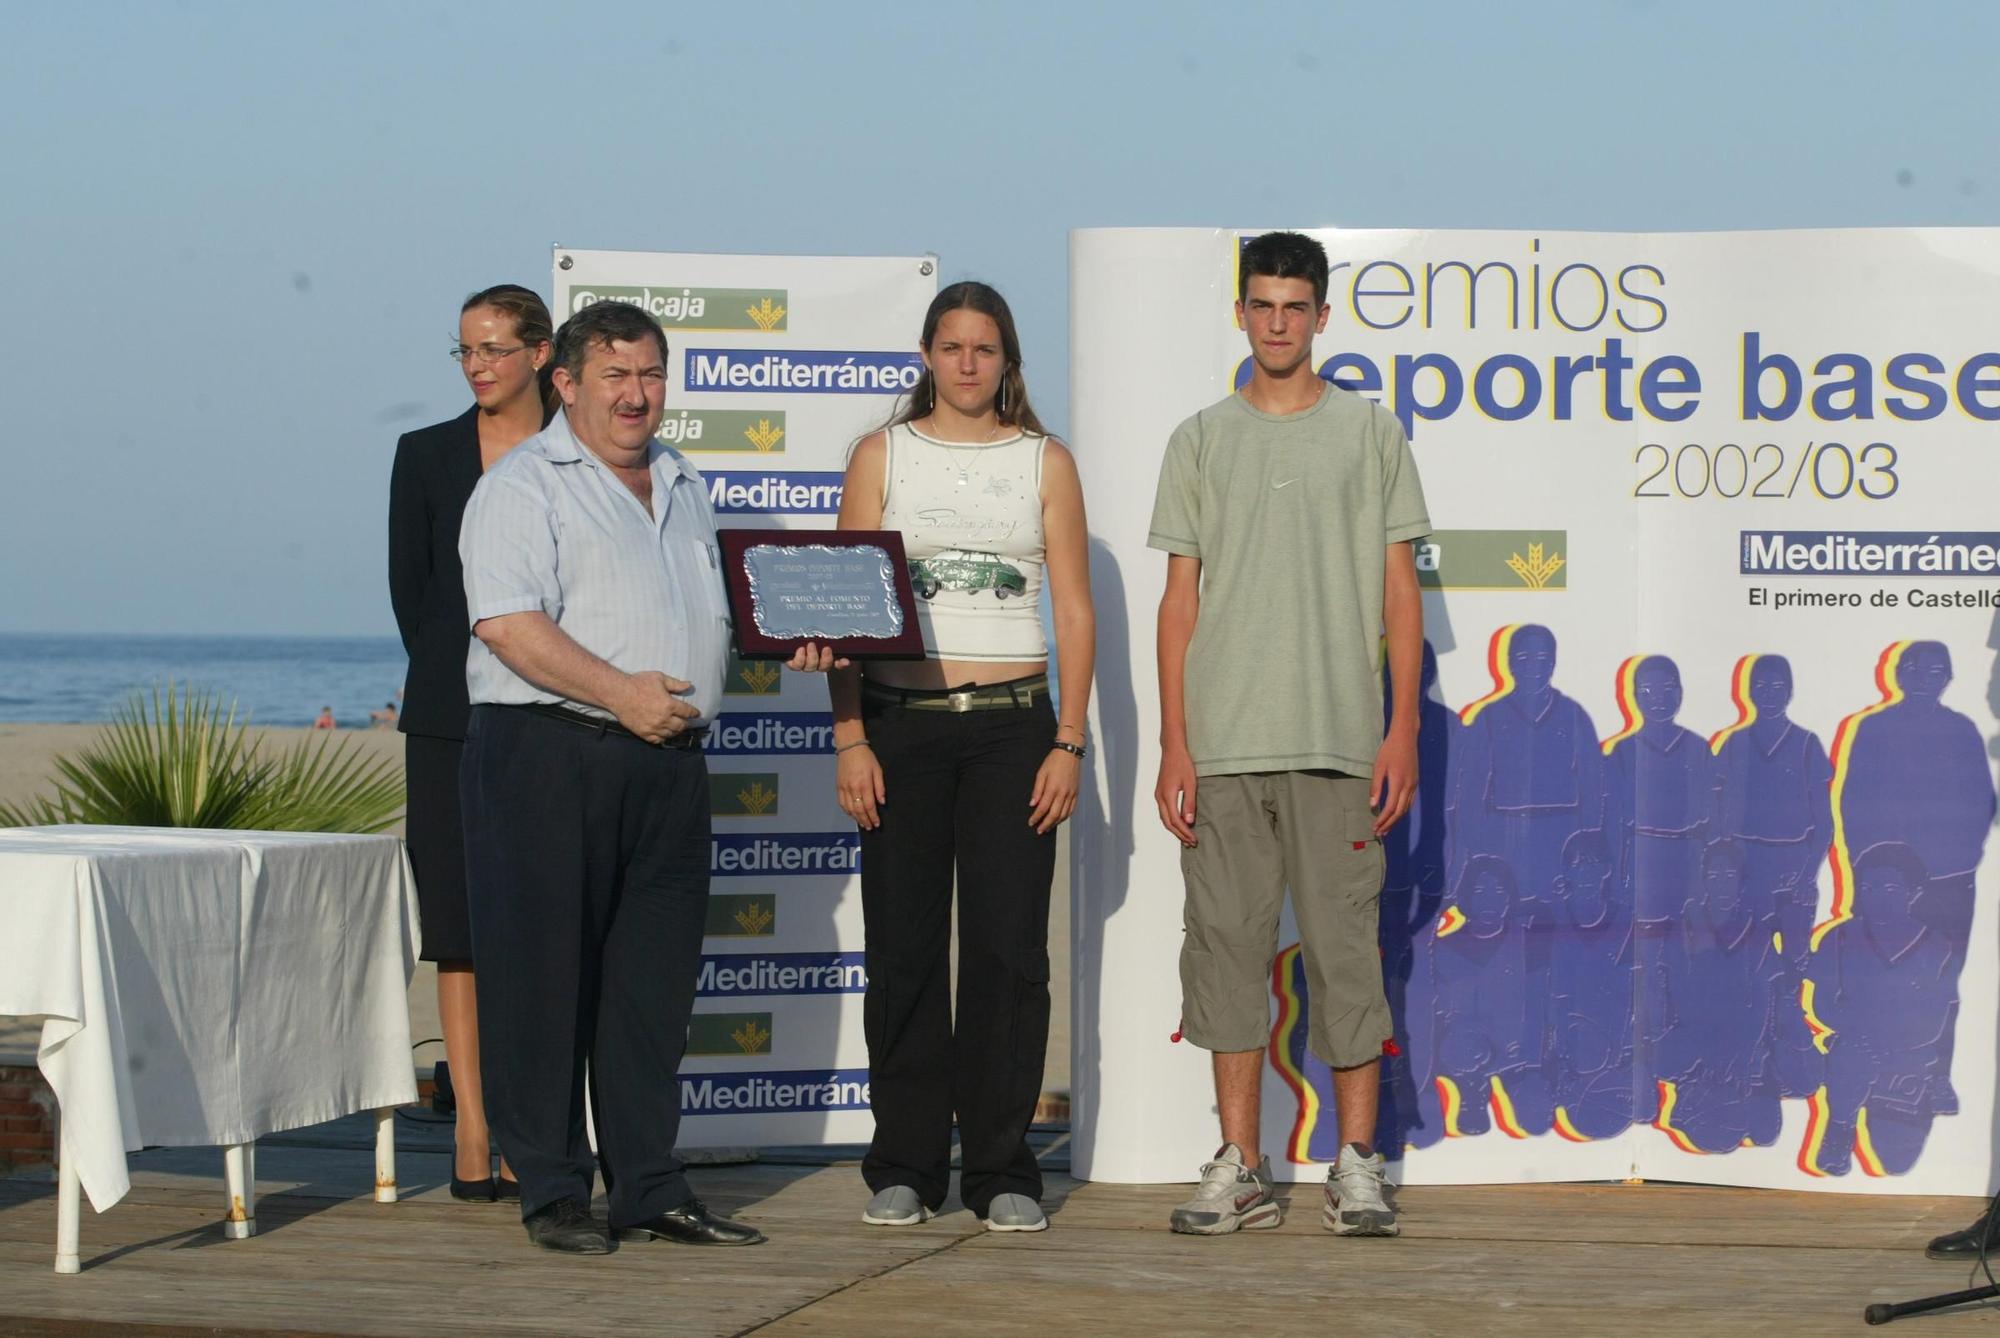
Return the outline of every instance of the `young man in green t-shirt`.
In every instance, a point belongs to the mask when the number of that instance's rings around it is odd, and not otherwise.
[[[1325,1226],[1342,1235],[1396,1235],[1396,1217],[1382,1195],[1384,1158],[1374,1150],[1381,1045],[1392,1036],[1377,947],[1377,909],[1385,865],[1379,838],[1407,813],[1416,784],[1422,609],[1410,541],[1431,530],[1416,469],[1401,423],[1383,407],[1323,381],[1312,366],[1312,339],[1327,323],[1328,257],[1314,239],[1280,231],[1252,239],[1242,251],[1237,316],[1250,341],[1254,367],[1248,386],[1177,427],[1164,460],[1148,543],[1170,555],[1157,632],[1163,753],[1156,797],[1162,822],[1184,846],[1183,1035],[1212,1053],[1223,1146],[1205,1166],[1197,1195],[1172,1213],[1173,1230],[1203,1235],[1279,1225],[1268,1160],[1258,1153],[1262,1055],[1270,1024],[1267,988],[1285,890],[1290,887],[1307,972],[1312,1051],[1331,1066],[1342,1147],[1326,1186]],[[1378,650],[1385,637],[1394,701],[1385,738]]]

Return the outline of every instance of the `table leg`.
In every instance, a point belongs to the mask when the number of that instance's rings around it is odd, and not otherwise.
[[[246,1239],[256,1234],[255,1209],[254,1166],[254,1144],[238,1144],[225,1147],[225,1175],[228,1198],[228,1210],[224,1224],[225,1235],[232,1239]]]
[[[397,1201],[398,1193],[395,1159],[394,1123],[396,1111],[391,1106],[376,1110],[376,1156],[375,1200],[379,1203],[392,1203]]]
[[[58,1142],[58,1178],[57,1245],[54,1269],[57,1274],[75,1274],[79,1272],[80,1182],[77,1160],[72,1154],[68,1138],[67,1120],[62,1120],[59,1125]]]

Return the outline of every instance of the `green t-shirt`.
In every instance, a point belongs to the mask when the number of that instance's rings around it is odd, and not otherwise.
[[[1198,775],[1323,768],[1368,776],[1384,734],[1380,657],[1385,562],[1388,545],[1429,534],[1429,517],[1408,440],[1396,416],[1372,401],[1329,384],[1313,408],[1291,415],[1264,414],[1236,393],[1187,419],[1173,432],[1163,461],[1148,546],[1202,562],[1200,607],[1186,661],[1185,704],[1188,741]]]

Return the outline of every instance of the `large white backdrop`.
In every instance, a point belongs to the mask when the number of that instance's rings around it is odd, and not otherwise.
[[[1977,1193],[1993,1185],[1996,981],[1991,766],[1996,575],[1993,532],[2000,408],[2000,231],[1914,230],[1675,235],[1318,230],[1337,267],[1314,358],[1406,419],[1439,536],[1420,554],[1437,681],[1428,689],[1420,813],[1393,840],[1384,947],[1398,1012],[1384,1145],[1408,1182],[1498,1182],[1629,1177],[1888,1193]],[[1249,350],[1231,315],[1239,230],[1081,230],[1071,245],[1073,428],[1091,516],[1100,642],[1091,789],[1074,830],[1074,1166],[1085,1179],[1185,1180],[1218,1140],[1206,1053],[1178,1043],[1181,877],[1151,795],[1159,757],[1153,631],[1166,558],[1144,546],[1159,460],[1173,426],[1230,390]],[[1281,1177],[1317,1177],[1337,1145],[1324,1067],[1300,1052],[1302,999],[1283,967],[1275,974],[1262,1136]],[[1642,731],[1644,702],[1678,671],[1682,704]],[[1555,699],[1523,680],[1553,644]],[[1789,661],[1790,701],[1770,680]]]
[[[722,711],[709,736],[714,876],[700,984],[681,1078],[684,1147],[865,1142],[872,1134],[860,1003],[865,985],[856,829],[834,802],[829,705],[823,678],[732,658]],[[660,435],[701,469],[722,527],[831,528],[848,449],[880,421],[920,371],[914,343],[936,288],[936,257],[776,257],[558,249],[553,270],[557,320],[602,299],[640,304],[662,321],[670,346],[667,410]]]

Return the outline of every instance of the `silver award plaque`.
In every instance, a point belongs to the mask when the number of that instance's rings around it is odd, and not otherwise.
[[[764,636],[784,640],[889,639],[904,632],[904,616],[897,590],[895,564],[886,549],[874,545],[774,544],[755,544],[744,549],[743,563],[755,629]]]

